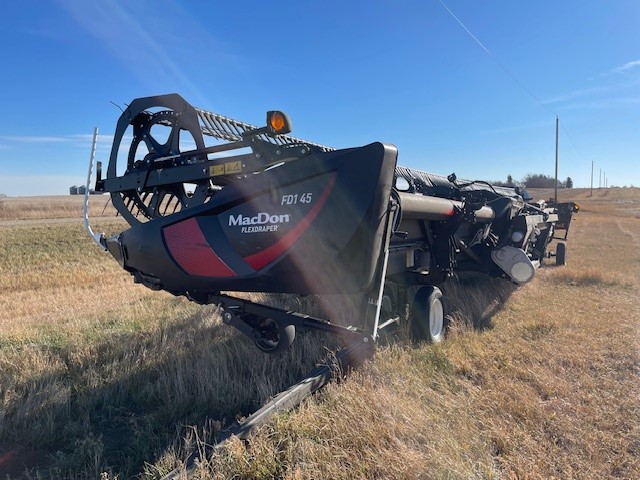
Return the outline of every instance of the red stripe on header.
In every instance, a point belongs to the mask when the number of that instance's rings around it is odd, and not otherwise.
[[[204,277],[229,277],[238,275],[222,261],[208,243],[195,218],[190,218],[183,221],[164,228],[163,234],[166,245],[174,261],[189,275]]]

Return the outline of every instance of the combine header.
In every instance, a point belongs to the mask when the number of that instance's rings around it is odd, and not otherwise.
[[[524,191],[477,182],[459,181],[453,174],[445,178],[396,165],[397,149],[379,142],[357,148],[335,149],[289,136],[290,121],[282,111],[267,112],[266,126],[257,127],[193,107],[176,94],[134,99],[118,121],[105,178],[98,163],[95,191],[110,192],[113,205],[131,227],[112,237],[92,233],[87,217],[85,222],[93,239],[133,275],[134,281],[155,290],[165,290],[203,304],[217,304],[223,309],[223,320],[249,336],[261,351],[276,352],[288,347],[294,339],[296,328],[320,329],[366,342],[376,339],[382,329],[400,320],[409,304],[414,333],[422,338],[439,342],[445,334],[446,320],[438,285],[457,272],[476,271],[522,284],[531,280],[542,261],[555,254],[547,249],[559,226],[567,230],[577,204],[530,204]],[[304,295],[329,293],[362,294],[362,318],[357,325],[345,327],[297,313],[253,303],[222,292],[272,292]]]

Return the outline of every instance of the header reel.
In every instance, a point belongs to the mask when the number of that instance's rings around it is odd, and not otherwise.
[[[191,145],[195,144],[196,149],[204,149],[204,140],[198,123],[192,112],[179,110],[180,105],[167,105],[172,109],[151,113],[146,110],[154,105],[139,101],[137,105],[131,105],[126,113],[132,118],[130,123],[133,127],[133,137],[128,153],[124,176],[136,175],[136,187],[120,191],[112,192],[112,203],[121,215],[131,224],[138,223],[140,215],[149,220],[175,212],[192,205],[203,204],[209,194],[210,184],[209,180],[195,180],[195,189],[187,193],[184,183],[179,182],[164,184],[149,185],[148,180],[151,173],[160,169],[185,164],[185,160],[191,163],[200,163],[207,158],[203,155],[185,158],[181,154],[191,149]],[[116,178],[119,170],[118,155],[125,130],[119,121],[106,178]],[[165,138],[160,137],[164,132]],[[189,134],[186,139],[184,133]]]
[[[332,149],[286,136],[291,130],[290,120],[282,111],[267,112],[267,126],[258,127],[194,108],[177,94],[135,99],[122,114],[116,127],[106,179],[96,181],[96,190],[110,192],[114,207],[132,226],[172,214],[208,202],[222,187],[247,174],[266,169],[274,164],[305,155],[313,151],[328,151]],[[221,159],[215,158],[218,153],[250,147],[251,152]],[[206,146],[204,136],[232,143]],[[128,139],[127,131],[132,137],[126,156],[122,155],[123,142]]]

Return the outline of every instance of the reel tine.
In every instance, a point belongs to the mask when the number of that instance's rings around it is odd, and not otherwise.
[[[134,198],[130,196],[128,196],[126,201],[125,204],[126,208],[131,212],[132,216],[133,214],[136,218],[139,214],[139,210],[140,211],[136,203]],[[136,207],[136,210],[133,209],[133,207]]]
[[[172,193],[168,201],[165,202],[163,213],[162,211],[162,216],[165,216],[168,209],[171,203],[171,202],[177,197]]]
[[[101,216],[104,216],[104,214],[108,205],[111,201],[111,197],[110,196],[105,204],[101,214]],[[117,217],[119,213],[116,209],[116,215]]]

